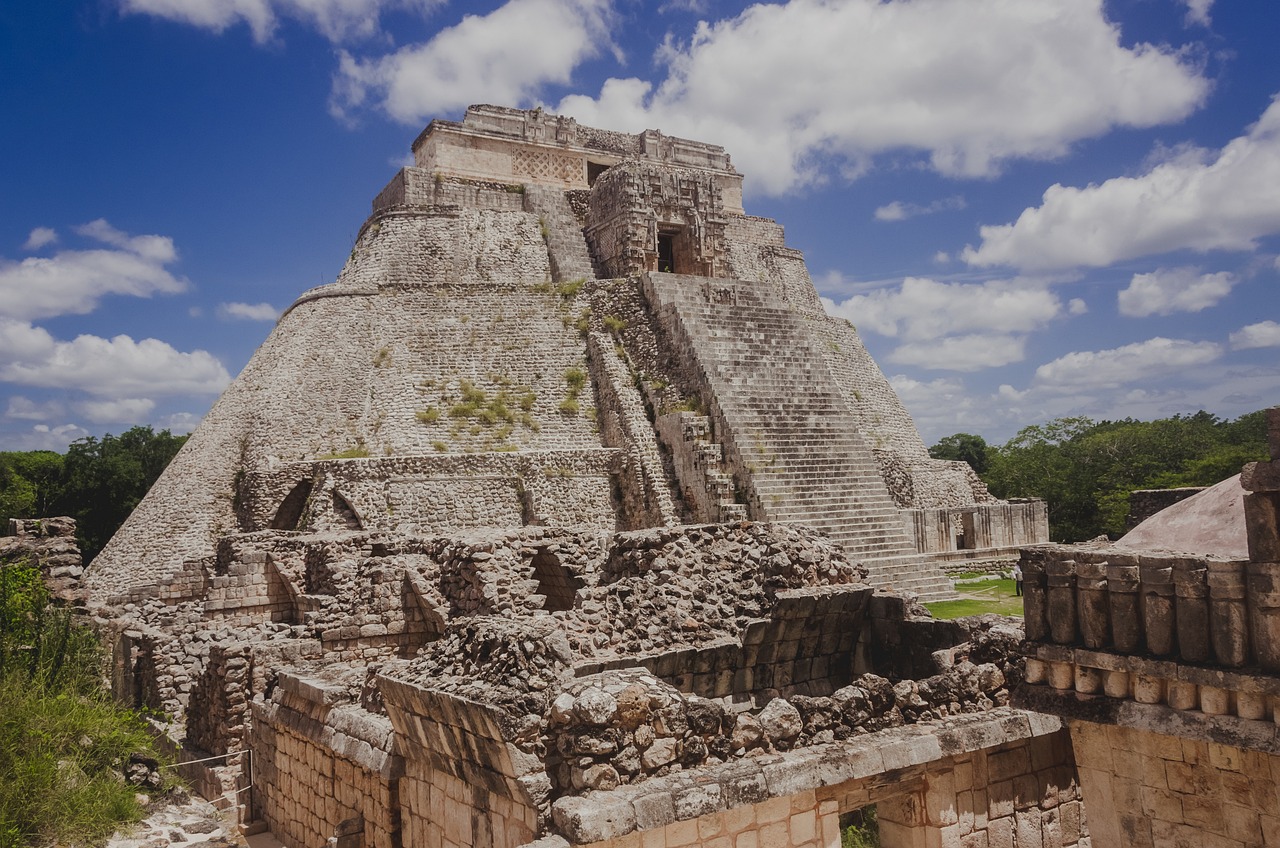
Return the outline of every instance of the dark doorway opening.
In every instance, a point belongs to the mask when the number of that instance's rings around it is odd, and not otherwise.
[[[599,176],[609,169],[609,165],[587,161],[587,179],[589,187],[594,185]]]
[[[665,273],[676,273],[675,266],[675,233],[660,233],[658,235],[658,256],[657,271]]]
[[[312,483],[309,479],[298,483],[283,500],[269,526],[272,530],[293,530],[297,529],[312,488]]]
[[[532,559],[538,594],[545,595],[544,609],[550,612],[571,610],[573,607],[577,591],[584,586],[583,581],[569,572],[554,554],[541,548]]]

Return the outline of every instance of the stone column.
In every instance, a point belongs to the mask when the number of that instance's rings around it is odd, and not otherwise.
[[[1023,548],[1020,552],[1020,564],[1023,570],[1024,590],[1024,624],[1026,638],[1031,641],[1044,641],[1049,637],[1048,618],[1048,607],[1046,586],[1045,563],[1047,552],[1044,548]]]
[[[1267,421],[1270,461],[1245,464],[1241,476],[1241,486],[1250,493],[1244,496],[1244,509],[1250,562],[1247,567],[1247,601],[1253,650],[1258,665],[1271,672],[1280,671],[1280,406],[1267,409]]]
[[[1142,617],[1147,646],[1156,656],[1167,656],[1173,652],[1175,635],[1175,607],[1171,564],[1166,558],[1141,556],[1139,565],[1140,573]]]
[[[1107,562],[1076,562],[1076,599],[1081,640],[1086,648],[1097,650],[1110,644],[1109,603],[1107,592]]]
[[[1280,562],[1250,562],[1247,566],[1247,595],[1251,637],[1257,664],[1265,670],[1273,672],[1280,671]]]
[[[1246,577],[1244,561],[1219,560],[1209,559],[1206,563],[1209,595],[1210,629],[1213,652],[1217,662],[1223,666],[1238,667],[1247,664],[1250,654],[1249,626],[1246,598]]]
[[[1072,644],[1076,642],[1077,630],[1076,589],[1075,560],[1049,559],[1045,564],[1049,629],[1053,641],[1060,644]]]
[[[1208,661],[1211,655],[1207,569],[1203,560],[1191,558],[1179,558],[1172,562],[1172,572],[1176,601],[1176,627],[1179,653],[1183,661],[1197,663]]]
[[[1136,555],[1118,554],[1113,552],[1106,567],[1107,577],[1109,614],[1112,630],[1112,644],[1117,652],[1125,654],[1135,653],[1143,647],[1144,642],[1139,589],[1140,585],[1138,561]]]

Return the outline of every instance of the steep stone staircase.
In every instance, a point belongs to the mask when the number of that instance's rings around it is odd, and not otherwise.
[[[594,279],[596,274],[581,224],[573,212],[562,190],[547,186],[525,185],[524,190],[524,207],[527,212],[538,215],[543,228],[544,237],[547,243],[554,281],[558,283],[579,279]]]
[[[954,590],[937,565],[917,553],[852,414],[834,386],[816,344],[797,314],[761,283],[653,273],[645,276],[644,287],[652,308],[702,382],[720,443],[748,498],[751,515],[760,520],[801,523],[823,530],[870,568],[872,584],[915,592],[926,600],[954,597]]]

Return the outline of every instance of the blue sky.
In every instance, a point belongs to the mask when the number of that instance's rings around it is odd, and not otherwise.
[[[699,0],[505,0],[51,0],[0,7],[0,449],[64,448],[71,440],[144,424],[186,431],[195,425],[299,292],[336,277],[375,195],[407,158],[411,141],[431,117],[458,118],[469,102],[546,106],[588,124],[633,132],[648,128],[725,145],[746,178],[748,211],[782,222],[834,313],[851,319],[931,442],[961,430],[1001,443],[1023,426],[1066,415],[1153,418],[1204,408],[1227,418],[1280,402],[1280,111],[1279,8],[1269,2],[1217,3],[1212,0],[851,0],[750,6]]]

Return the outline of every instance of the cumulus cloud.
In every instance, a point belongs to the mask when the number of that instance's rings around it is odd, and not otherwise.
[[[425,43],[407,46],[384,56],[364,60],[341,50],[330,103],[331,113],[347,118],[353,109],[372,101],[395,120],[416,125],[429,116],[479,102],[526,103],[547,83],[566,84],[579,63],[598,55],[602,47],[609,45],[610,0],[511,0],[486,15],[467,15],[456,25],[441,30]]]
[[[1045,270],[1084,266],[1100,267],[1125,260],[1183,249],[1205,252],[1213,250],[1247,251],[1255,249],[1260,237],[1280,232],[1280,194],[1273,190],[1280,181],[1280,101],[1273,100],[1259,121],[1214,156],[1200,150],[1184,150],[1137,177],[1119,177],[1080,189],[1056,184],[1044,192],[1041,205],[1024,210],[1013,224],[981,227],[981,245],[965,249],[963,259],[976,266],[1009,265],[1025,270]]]
[[[897,222],[920,216],[944,211],[965,209],[966,205],[964,198],[959,196],[955,196],[934,201],[928,204],[916,204],[899,201],[895,201],[877,208],[874,213],[875,220],[886,222]]]
[[[202,417],[188,412],[178,412],[160,419],[159,425],[162,429],[166,429],[177,436],[190,433],[201,423]]]
[[[1221,358],[1222,346],[1211,342],[1197,342],[1158,337],[1108,350],[1073,352],[1038,367],[1036,371],[1036,382],[1043,386],[1069,390],[1111,388],[1151,380],[1178,373],[1188,368],[1209,364]]]
[[[1025,353],[1025,334],[1043,326],[1063,313],[1063,302],[1044,285],[1023,280],[988,281],[981,283],[944,283],[925,278],[909,277],[900,286],[852,296],[838,304],[827,301],[827,312],[852,321],[860,329],[900,339],[904,342],[887,356],[888,361],[898,364],[959,371],[973,371],[1023,360]]]
[[[142,423],[155,407],[155,401],[148,398],[121,398],[121,399],[85,401],[77,405],[78,410],[88,419],[96,423]]]
[[[54,229],[46,227],[35,227],[31,231],[26,241],[24,242],[23,249],[27,251],[33,251],[38,250],[50,244],[55,243],[58,239],[58,235]]]
[[[280,311],[268,303],[251,304],[238,302],[218,304],[218,315],[223,318],[256,321],[274,321],[279,317]]]
[[[1225,272],[1202,274],[1197,268],[1182,267],[1167,269],[1158,269],[1151,273],[1134,275],[1129,285],[1118,293],[1119,313],[1131,317],[1144,317],[1152,315],[1168,315],[1177,312],[1198,312],[1216,304],[1228,295],[1237,281],[1236,275]]]
[[[20,321],[0,317],[0,381],[49,388],[75,389],[103,397],[139,398],[148,395],[185,394],[206,394],[219,392],[231,381],[227,371],[213,355],[205,351],[180,352],[164,342],[154,339],[135,340],[122,334],[109,339],[91,335],[81,335],[71,341],[56,340],[45,330]]]
[[[1025,356],[1025,336],[990,334],[971,334],[946,337],[930,341],[905,343],[899,346],[888,355],[888,361],[901,365],[914,365],[918,367],[965,372],[971,372],[1021,361]]]
[[[54,427],[44,424],[38,424],[33,426],[30,432],[20,435],[15,441],[13,448],[19,450],[51,450],[59,452],[64,452],[70,443],[90,435],[88,431],[78,425],[69,423]]]
[[[1272,320],[1265,321],[1245,326],[1239,330],[1230,334],[1229,339],[1232,349],[1249,349],[1280,346],[1280,324]]]
[[[992,176],[1008,159],[1061,157],[1078,140],[1099,136],[1118,126],[1146,127],[1181,120],[1203,103],[1210,85],[1190,55],[1151,44],[1122,45],[1119,28],[1107,19],[1101,0],[918,0],[909,3],[868,0],[794,0],[785,4],[755,4],[734,18],[700,25],[687,41],[668,41],[658,55],[666,76],[657,86],[638,78],[607,80],[597,96],[568,96],[557,109],[588,124],[634,130],[650,127],[726,145],[753,189],[775,194],[837,174],[855,177],[879,153],[903,149],[920,151],[936,171],[953,176]]]
[[[282,18],[291,18],[315,29],[331,41],[338,42],[356,38],[365,38],[379,33],[381,13],[386,10],[403,9],[424,13],[439,4],[440,0],[120,0],[120,9],[127,14],[147,14],[213,31],[219,33],[240,23],[246,23],[258,43],[269,41]]]
[[[27,321],[67,314],[85,314],[96,308],[101,298],[112,294],[146,297],[159,293],[178,293],[189,288],[185,279],[175,277],[166,267],[178,258],[171,238],[157,235],[130,236],[100,219],[77,228],[77,233],[111,248],[60,251],[51,257],[30,257],[19,262],[0,258],[0,316]]]
[[[833,314],[846,318],[861,328],[910,341],[925,341],[947,335],[980,331],[1003,332],[1026,332],[1040,327],[1061,313],[1062,305],[1058,297],[1044,286],[1019,280],[976,283],[944,283],[925,278],[907,277],[899,287],[882,289],[863,295],[855,295],[835,306]]]
[[[1181,0],[1187,7],[1186,19],[1188,24],[1193,24],[1207,27],[1211,24],[1210,13],[1214,0]]]
[[[20,395],[15,395],[10,397],[4,414],[6,418],[43,421],[62,416],[64,412],[62,405],[55,401],[39,403]]]
[[[1080,298],[1072,298],[1068,304],[1068,314],[1075,316],[1088,313],[1088,307],[1086,302]]]

